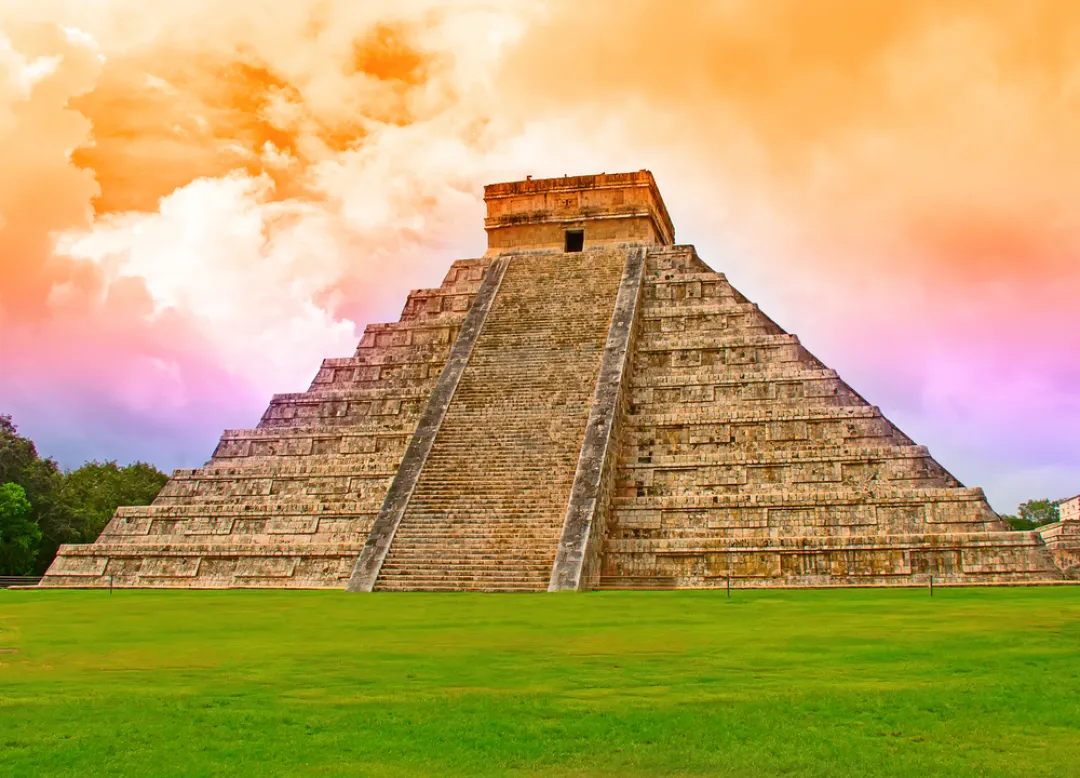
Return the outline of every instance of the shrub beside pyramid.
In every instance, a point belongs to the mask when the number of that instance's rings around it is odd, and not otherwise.
[[[727,586],[925,585],[931,576],[940,584],[1050,583],[1064,578],[1039,532],[1009,532],[977,488],[965,487],[837,376],[698,258],[693,247],[674,245],[674,230],[650,172],[524,181],[486,186],[488,249],[485,258],[455,261],[440,288],[411,292],[399,323],[369,325],[353,357],[326,360],[307,392],[274,396],[257,429],[227,431],[204,468],[177,471],[152,506],[120,509],[95,544],[63,546],[42,586],[238,587],[525,591],[598,588],[703,588]]]

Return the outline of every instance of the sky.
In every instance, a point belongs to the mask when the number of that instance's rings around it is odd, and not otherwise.
[[[273,392],[303,391],[324,357],[350,355],[366,323],[397,320],[409,289],[439,285],[451,260],[483,254],[483,184],[536,177],[652,169],[675,224],[677,242],[694,244],[702,257],[968,485],[982,485],[996,510],[1010,512],[1023,500],[1080,493],[1080,68],[1080,6],[1073,0],[945,0],[869,3],[858,0],[587,0],[364,0],[184,0],[0,0],[0,410],[65,467],[90,459],[145,460],[167,470],[207,461],[222,429],[254,427]]]

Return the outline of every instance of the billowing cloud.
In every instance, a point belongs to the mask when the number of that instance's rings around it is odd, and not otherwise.
[[[40,0],[33,4],[0,0],[0,263],[0,355],[5,365],[0,404],[63,459],[140,456],[168,466],[201,462],[220,428],[251,425],[271,392],[302,389],[323,356],[348,354],[365,322],[395,319],[408,288],[437,284],[451,259],[483,251],[481,184],[520,177],[652,168],[684,241],[696,243],[703,256],[968,482],[981,483],[1001,510],[1030,495],[1075,493],[1080,473],[1078,369],[1068,358],[1080,351],[1080,209],[1072,195],[1080,181],[1080,12],[1067,2],[950,1],[867,4],[858,0],[685,2],[673,10],[644,0],[570,2],[273,0],[245,3]]]
[[[679,14],[647,1],[568,5],[533,27],[510,55],[501,89],[524,113],[576,118],[579,129],[597,117],[619,123],[610,158],[632,147],[658,175],[682,239],[697,244],[703,256],[804,341],[967,481],[982,484],[1003,510],[1028,494],[1071,492],[1080,476],[1080,410],[1073,354],[1080,353],[1080,208],[1074,196],[1080,177],[1080,10],[1070,3],[947,2],[868,4],[855,0],[682,3]]]

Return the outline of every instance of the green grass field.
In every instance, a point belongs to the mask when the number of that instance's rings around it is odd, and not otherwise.
[[[1080,588],[941,590],[931,599],[925,590],[783,591],[690,592],[565,595],[350,595],[334,592],[148,592],[0,591],[0,772],[4,775],[326,775],[907,776],[1080,776]]]

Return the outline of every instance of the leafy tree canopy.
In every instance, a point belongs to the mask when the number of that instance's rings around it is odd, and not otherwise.
[[[9,482],[0,485],[0,575],[26,575],[32,573],[42,536],[41,528],[30,518],[31,505],[22,486]]]
[[[167,480],[167,476],[152,465],[140,462],[122,468],[114,461],[91,461],[74,470],[63,472],[52,458],[41,458],[32,440],[19,434],[10,416],[0,415],[0,483],[19,486],[29,507],[25,518],[39,530],[40,535],[35,545],[36,561],[31,566],[39,575],[46,570],[62,543],[93,542],[118,506],[125,505],[145,505],[152,501]],[[0,574],[16,575],[25,573],[0,560]]]
[[[1035,526],[1039,526],[1055,522],[1060,519],[1059,507],[1047,498],[1034,500],[1030,500],[1021,504],[1018,509],[1020,517],[1032,522]]]
[[[1018,515],[1011,515],[1005,514],[1001,517],[1015,530],[1029,530],[1058,521],[1060,517],[1059,507],[1050,500],[1046,498],[1025,501],[1018,507]]]
[[[80,540],[91,543],[98,536],[118,506],[135,505],[145,505],[151,502],[167,481],[167,476],[152,465],[139,462],[120,468],[115,461],[99,462],[95,460],[65,474],[62,489],[63,500],[70,509],[80,532]]]

